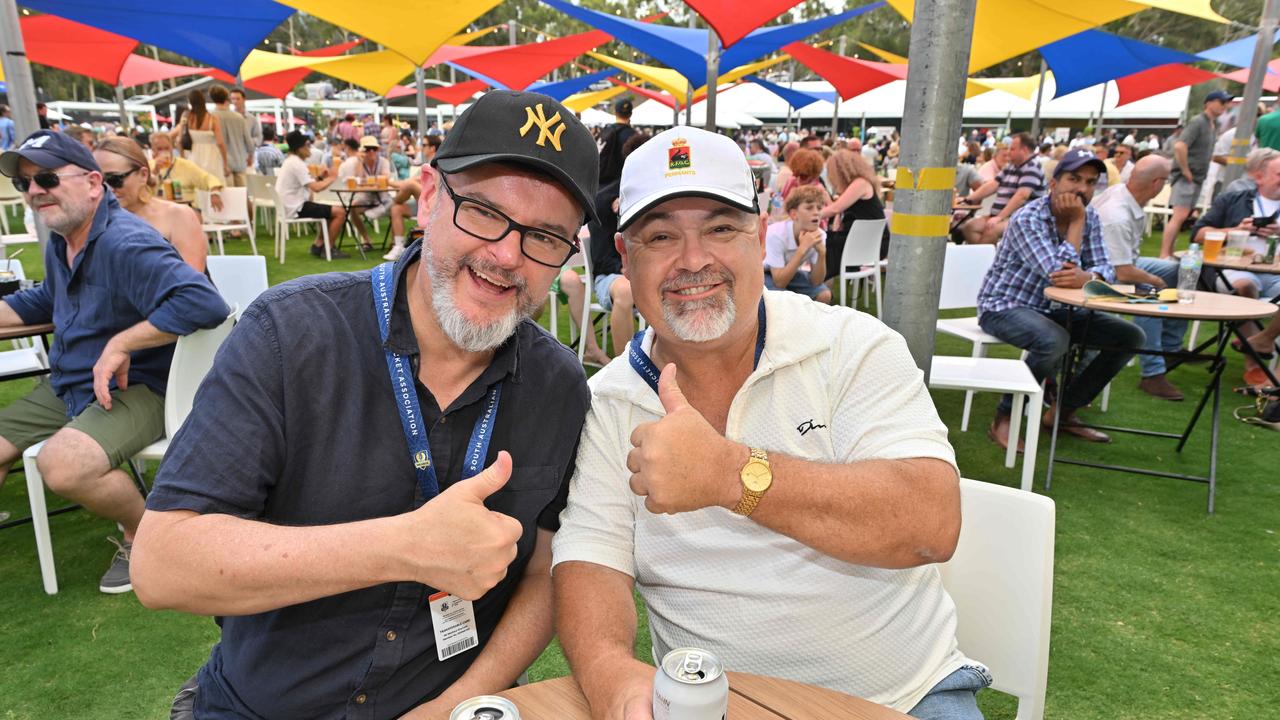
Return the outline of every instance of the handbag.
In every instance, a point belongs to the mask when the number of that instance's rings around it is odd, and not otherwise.
[[[1255,388],[1238,388],[1237,391],[1254,397],[1254,402],[1252,406],[1243,406],[1232,411],[1236,419],[1249,424],[1261,426],[1271,430],[1280,432],[1280,388],[1275,387]],[[1252,407],[1253,414],[1248,414]]]
[[[183,151],[188,151],[192,150],[193,142],[189,129],[189,125],[184,118],[182,125],[182,132],[180,140],[180,146]]]

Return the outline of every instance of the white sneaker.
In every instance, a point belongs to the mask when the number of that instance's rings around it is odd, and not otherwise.
[[[389,252],[383,256],[384,260],[395,262],[401,257],[405,250],[405,245],[393,245]]]

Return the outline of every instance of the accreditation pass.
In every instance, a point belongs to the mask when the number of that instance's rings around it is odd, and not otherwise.
[[[479,645],[473,603],[446,592],[438,592],[430,596],[429,601],[437,651],[438,660],[443,661]]]

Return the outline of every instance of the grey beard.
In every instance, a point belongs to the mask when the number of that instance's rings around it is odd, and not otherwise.
[[[726,292],[723,297],[712,297],[698,302],[695,308],[691,303],[675,303],[662,300],[663,319],[676,337],[685,342],[708,342],[722,337],[732,326],[736,317],[736,306],[733,295],[733,280],[725,271],[705,271],[681,276],[665,285],[674,285],[676,280],[684,280],[686,285],[699,285],[704,281],[717,282],[726,282]]]
[[[537,310],[540,304],[528,297],[526,283],[522,277],[507,273],[488,264],[472,259],[465,261],[437,261],[428,238],[423,238],[422,257],[431,281],[433,308],[442,331],[458,347],[469,352],[488,352],[501,346],[516,330],[520,322]],[[484,325],[473,322],[458,309],[454,301],[455,284],[458,273],[464,270],[464,265],[471,265],[488,275],[499,276],[514,283],[517,291],[517,307],[509,313]]]

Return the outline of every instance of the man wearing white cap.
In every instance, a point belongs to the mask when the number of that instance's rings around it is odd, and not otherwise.
[[[636,305],[650,326],[632,340],[626,355],[591,378],[593,402],[585,423],[568,503],[553,545],[558,632],[594,716],[622,720],[651,720],[653,668],[631,656],[636,622],[632,587],[646,599],[655,659],[678,646],[708,649],[734,670],[785,677],[854,694],[924,718],[981,718],[973,695],[991,681],[986,669],[963,656],[955,641],[955,609],[934,566],[953,553],[960,526],[958,479],[953,450],[903,339],[874,318],[845,308],[824,306],[792,293],[763,290],[764,230],[745,157],[730,139],[687,126],[658,134],[628,158],[622,171],[618,245]]]

